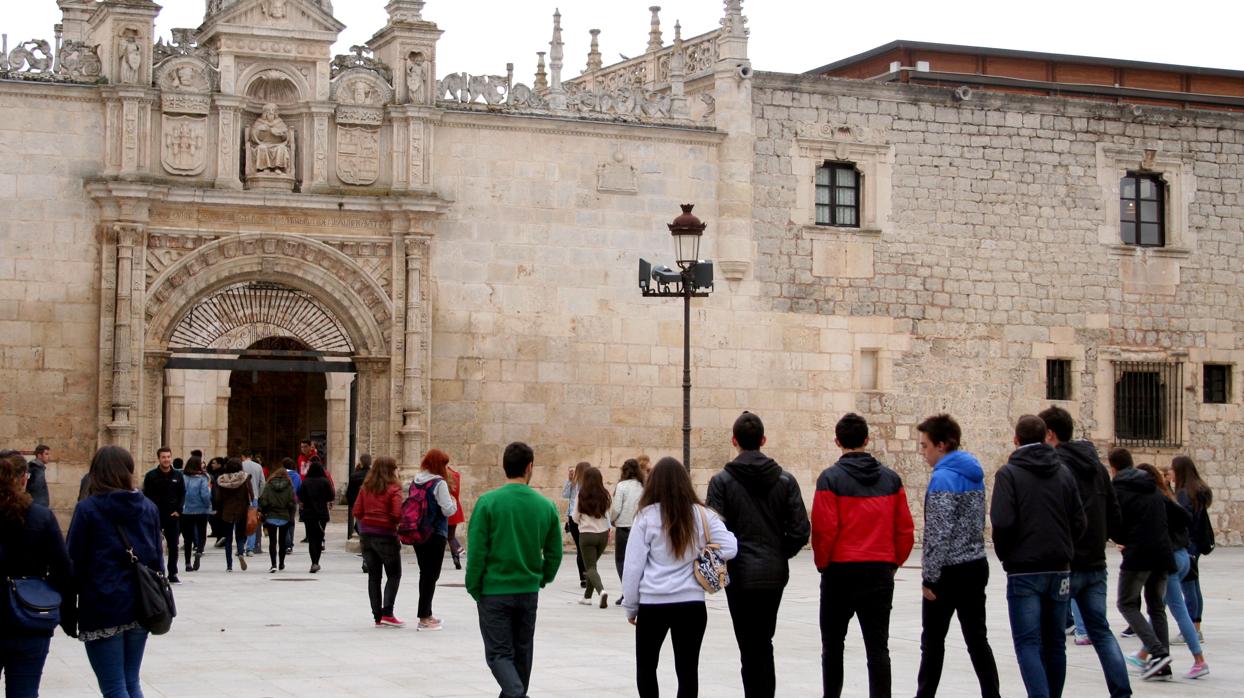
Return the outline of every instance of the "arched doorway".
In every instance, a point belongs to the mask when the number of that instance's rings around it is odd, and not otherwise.
[[[327,381],[324,373],[235,369],[230,373],[227,415],[227,452],[231,454],[244,453],[250,447],[262,456],[264,464],[275,464],[282,456],[297,457],[300,440],[311,439],[323,450],[328,433]],[[309,350],[308,345],[289,337],[269,337],[254,343],[245,350],[252,355],[261,352],[295,352]],[[289,354],[275,354],[271,357],[276,361]]]

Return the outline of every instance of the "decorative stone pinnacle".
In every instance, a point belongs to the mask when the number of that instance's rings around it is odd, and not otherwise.
[[[587,72],[591,72],[602,68],[602,58],[599,49],[599,43],[598,39],[601,29],[591,29],[589,32],[591,36],[589,53],[587,63]]]
[[[391,0],[385,8],[389,18],[389,25],[395,24],[413,22],[422,22],[423,20],[421,13],[425,4],[425,0]]]
[[[657,51],[661,49],[663,45],[659,14],[661,6],[651,6],[649,9],[652,14],[651,21],[651,27],[647,49],[649,51]]]
[[[674,39],[675,43],[679,43],[682,41],[681,32],[681,27],[680,22],[676,19],[675,28],[675,37]]]
[[[561,17],[559,9],[555,9],[552,39],[550,43],[550,91],[560,94],[563,90],[562,86],[561,71],[563,66],[564,52],[564,45],[562,40]]]
[[[539,90],[543,90],[548,88],[547,74],[545,70],[545,58],[546,52],[537,52],[538,59],[534,82],[534,89]]]
[[[741,37],[746,37],[749,33],[746,27],[747,20],[742,13],[742,8],[743,0],[724,0],[725,10],[725,14],[721,21],[721,25],[725,31],[726,35]]]

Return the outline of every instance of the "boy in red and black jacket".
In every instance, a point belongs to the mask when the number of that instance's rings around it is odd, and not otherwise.
[[[871,695],[890,695],[891,675],[888,647],[888,630],[896,569],[907,560],[914,543],[914,526],[900,476],[867,453],[868,426],[863,417],[851,412],[840,419],[835,429],[835,443],[844,451],[839,461],[818,476],[812,512],[812,542],[815,564],[822,574],[820,600],[823,688],[825,697],[842,695],[844,641],[850,619],[858,614],[866,650]]]

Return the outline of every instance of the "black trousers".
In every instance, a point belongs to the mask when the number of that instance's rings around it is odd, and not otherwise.
[[[318,565],[319,563],[324,546],[326,521],[310,518],[306,518],[304,521],[305,534],[308,542],[308,550],[312,565]]]
[[[759,589],[751,590],[726,587],[726,594],[735,636],[740,653],[742,684],[746,698],[766,697],[773,698],[776,692],[773,641],[777,617],[784,589]]]
[[[921,661],[918,674],[917,698],[932,698],[936,695],[942,674],[945,651],[945,639],[953,616],[957,613],[965,643],[984,698],[998,698],[1000,687],[996,662],[987,638],[985,603],[989,569],[988,560],[983,558],[975,561],[944,567],[935,589],[936,600],[923,599],[922,612]]]
[[[209,514],[182,514],[180,526],[184,552],[184,560],[186,569],[190,569],[192,552],[202,554],[204,548],[206,536],[206,530]]]
[[[704,601],[664,604],[640,604],[636,620],[636,678],[639,698],[655,698],[659,696],[657,670],[661,649],[667,634],[672,638],[676,674],[678,679],[677,698],[695,698],[698,694],[698,661],[707,621],[706,607]]]
[[[436,589],[436,585],[441,573],[447,541],[446,537],[434,534],[422,544],[414,547],[420,574],[418,586],[418,610],[417,614],[420,619],[427,619],[433,617],[432,602]]]
[[[368,569],[368,592],[374,619],[378,621],[383,617],[393,616],[393,609],[402,574],[401,563],[401,546],[396,536],[380,536],[360,534],[360,539],[363,555],[363,560]],[[382,597],[381,590],[382,574],[386,578]]]
[[[161,518],[161,528],[167,549],[167,576],[172,577],[177,575],[177,568],[180,534],[180,517],[169,516]]]
[[[286,553],[286,544],[289,530],[288,526],[280,526],[265,523],[263,527],[268,539],[268,550],[272,567],[277,567],[284,568]],[[279,538],[279,559],[278,556],[278,536]]]
[[[831,563],[822,573],[820,592],[820,625],[822,648],[823,693],[826,698],[836,698],[842,694],[845,637],[851,617],[857,616],[863,637],[867,657],[870,698],[889,698],[891,694],[891,665],[888,650],[888,631],[894,588],[894,564],[862,562],[858,563]]]
[[[630,527],[615,527],[615,565],[619,579],[622,578],[624,567],[627,543],[629,539]]]
[[[501,689],[501,698],[526,698],[532,669],[534,646],[534,636],[537,614],[538,594],[533,592],[521,594],[482,596],[477,603],[477,609],[487,665]]]
[[[582,555],[579,547],[580,537],[580,530],[578,524],[568,518],[566,524],[565,530],[571,534],[576,550],[575,556],[579,579],[582,582],[586,580],[586,570]]]

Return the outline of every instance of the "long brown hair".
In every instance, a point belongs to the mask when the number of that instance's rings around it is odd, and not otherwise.
[[[448,479],[447,466],[450,460],[449,456],[444,451],[433,448],[428,451],[421,460],[421,469],[425,470],[444,479]]]
[[[639,481],[642,485],[644,478],[638,460],[632,458],[624,461],[621,467],[621,481],[631,480],[631,479]]]
[[[639,509],[658,503],[661,507],[662,525],[669,539],[671,548],[677,556],[682,557],[692,543],[695,535],[695,506],[701,503],[693,487],[688,473],[681,463],[673,457],[664,457],[657,462],[648,476],[639,504]]]
[[[596,518],[605,516],[611,506],[611,497],[604,485],[601,471],[597,468],[590,466],[584,470],[580,480],[580,488],[577,498],[577,508],[581,515]]]
[[[1194,513],[1209,509],[1213,501],[1212,491],[1206,483],[1202,480],[1192,459],[1187,456],[1180,455],[1173,458],[1171,465],[1175,475],[1176,490],[1185,494],[1193,507]]]
[[[93,496],[118,491],[130,491],[134,489],[134,461],[129,451],[119,446],[111,445],[99,448],[92,459],[89,471],[90,476],[89,494]]]
[[[1137,470],[1142,470],[1151,476],[1154,480],[1159,492],[1169,499],[1174,500],[1174,496],[1161,473],[1153,464],[1147,463],[1142,463],[1135,466]]]
[[[592,467],[590,463],[585,461],[577,463],[573,471],[572,482],[577,485],[581,486],[583,482],[583,476],[586,470]]]
[[[366,491],[373,494],[383,494],[390,486],[399,484],[396,474],[396,462],[394,458],[387,456],[381,456],[374,459],[373,465],[364,481],[362,488]]]
[[[23,478],[30,470],[24,457],[16,450],[0,450],[0,519],[20,524],[25,521],[28,512],[32,503],[32,497],[25,491]]]

